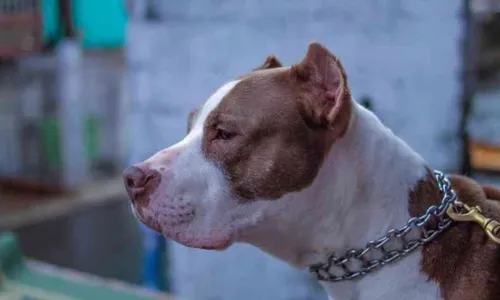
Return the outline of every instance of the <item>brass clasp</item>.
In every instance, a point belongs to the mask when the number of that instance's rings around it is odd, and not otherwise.
[[[478,206],[471,207],[464,203],[460,201],[456,201],[450,205],[447,210],[447,215],[453,220],[459,222],[474,222],[480,225],[492,241],[500,245],[500,223],[484,216],[480,207]],[[459,208],[465,210],[465,213],[457,213],[454,208]]]

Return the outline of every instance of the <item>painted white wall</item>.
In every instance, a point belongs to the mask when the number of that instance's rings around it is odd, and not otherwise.
[[[355,98],[369,96],[373,99],[374,110],[384,122],[424,157],[432,167],[446,171],[457,170],[459,166],[458,154],[460,147],[458,136],[461,58],[460,49],[462,26],[460,0],[438,1],[425,0],[419,1],[385,0],[371,1],[291,0],[220,0],[216,1],[187,0],[158,2],[165,21],[150,23],[131,21],[128,30],[129,89],[131,101],[128,125],[131,131],[131,144],[130,161],[139,161],[160,149],[178,140],[185,133],[186,117],[190,109],[203,101],[222,83],[259,65],[268,54],[275,54],[286,64],[297,62],[304,55],[308,41],[317,40],[327,45],[344,63]],[[199,251],[171,244],[171,263],[174,289],[181,299],[190,300],[277,299],[319,299],[325,295],[306,272],[299,272],[249,246],[239,245],[223,253]]]

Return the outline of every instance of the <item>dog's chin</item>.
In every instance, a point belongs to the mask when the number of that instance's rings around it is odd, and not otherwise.
[[[163,235],[164,237],[174,241],[187,247],[208,250],[222,251],[228,249],[233,244],[233,240],[230,234],[220,232],[202,235],[195,233],[197,230],[190,229],[188,224],[183,224],[180,226],[162,226],[160,221],[143,218],[133,205],[132,210],[136,218],[143,224],[150,229]]]
[[[225,250],[230,247],[233,243],[231,236],[222,232],[201,234],[191,230],[183,228],[179,230],[163,230],[162,233],[164,236],[181,244],[187,247],[206,250],[212,250],[221,251]]]
[[[184,242],[180,240],[176,242],[178,242],[183,245],[192,248],[200,249],[204,250],[208,250],[223,251],[227,249],[231,246],[232,242],[230,240],[222,241],[212,240],[214,241],[205,241],[200,243],[198,242],[190,242],[192,241]]]
[[[150,219],[146,220],[136,208],[132,203],[131,205],[131,209],[134,216],[137,220],[148,228],[156,232],[161,234],[162,232],[161,227],[159,223]]]

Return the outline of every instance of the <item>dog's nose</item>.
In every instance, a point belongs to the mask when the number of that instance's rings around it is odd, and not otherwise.
[[[133,202],[140,199],[146,199],[148,194],[154,191],[160,180],[160,174],[156,171],[152,169],[146,164],[139,164],[126,168],[123,172],[123,178],[125,187],[128,194],[130,198]]]
[[[148,180],[148,176],[147,175],[144,171],[139,168],[135,166],[131,166],[126,168],[123,172],[123,176],[125,185],[128,190],[132,190],[140,188],[143,188],[146,184]]]
[[[123,172],[123,179],[125,187],[130,199],[135,205],[138,201],[144,204],[148,203],[150,194],[155,192],[161,181],[161,174],[156,170],[152,168],[149,163],[141,163],[126,168]]]

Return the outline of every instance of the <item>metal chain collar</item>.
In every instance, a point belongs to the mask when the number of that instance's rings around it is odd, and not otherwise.
[[[421,246],[435,239],[437,235],[448,228],[453,221],[447,216],[446,212],[449,206],[457,200],[457,196],[455,192],[452,188],[450,182],[442,172],[438,171],[433,171],[440,190],[443,194],[443,198],[441,202],[438,206],[430,206],[423,216],[410,218],[403,227],[389,230],[386,235],[378,239],[370,241],[364,248],[348,250],[342,257],[337,257],[332,254],[328,259],[327,263],[310,266],[310,271],[317,276],[318,280],[334,282],[354,279],[365,275],[405,256],[412,252]],[[398,245],[397,249],[386,250],[387,244],[391,241]],[[426,228],[432,219],[437,225],[432,229]],[[410,232],[415,232],[419,238],[413,239],[409,239]]]

